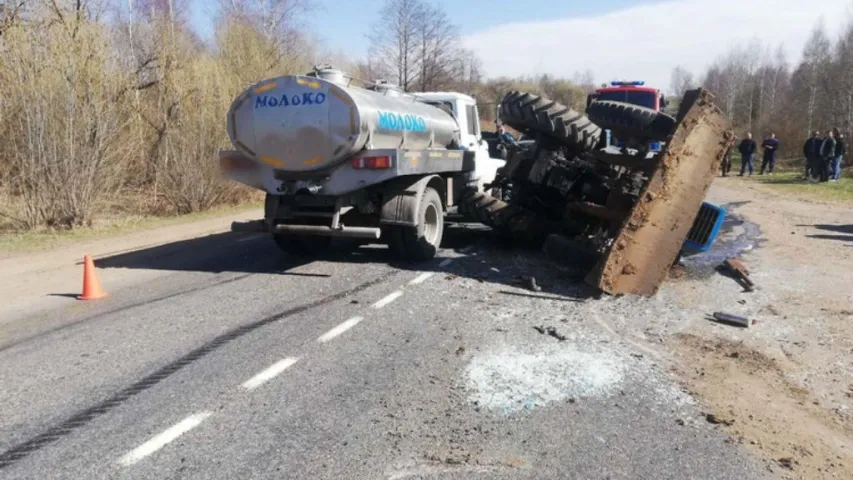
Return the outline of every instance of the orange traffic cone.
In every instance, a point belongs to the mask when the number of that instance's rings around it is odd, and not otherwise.
[[[96,300],[106,297],[108,294],[102,290],[95,268],[92,258],[88,254],[84,258],[83,292],[83,294],[77,297],[80,300]]]

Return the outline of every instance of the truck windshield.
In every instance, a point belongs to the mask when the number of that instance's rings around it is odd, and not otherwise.
[[[624,102],[652,109],[656,109],[656,96],[654,92],[636,91],[611,91],[607,92],[599,92],[597,96],[597,100]]]

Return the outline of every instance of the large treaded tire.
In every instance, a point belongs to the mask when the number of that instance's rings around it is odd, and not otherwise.
[[[613,130],[617,137],[626,135],[654,141],[665,141],[672,133],[676,124],[676,120],[667,114],[643,107],[623,102],[607,101],[595,101],[587,109],[587,114],[590,119],[601,128]]]
[[[543,97],[520,91],[512,91],[505,95],[500,106],[499,115],[502,122],[520,131],[531,132],[539,132],[566,144],[571,147],[578,148],[584,151],[593,149],[597,143],[601,133],[601,128],[591,121],[587,116],[557,102],[549,100]]]

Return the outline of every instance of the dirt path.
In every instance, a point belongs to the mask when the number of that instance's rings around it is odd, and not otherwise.
[[[769,468],[787,478],[853,478],[853,425],[850,408],[853,398],[853,207],[786,198],[769,188],[735,179],[719,179],[711,189],[710,200],[735,207],[729,211],[760,227],[762,240],[758,247],[742,256],[760,289],[744,294],[734,280],[715,273],[704,279],[675,281],[667,295],[692,314],[678,323],[663,321],[648,325],[676,356],[676,373],[709,410],[710,419],[728,430],[732,442],[740,443],[766,461]],[[720,310],[745,316],[757,322],[748,329],[717,325],[702,318],[702,314]]]

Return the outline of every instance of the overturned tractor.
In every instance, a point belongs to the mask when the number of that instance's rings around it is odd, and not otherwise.
[[[657,111],[621,102],[593,102],[584,115],[558,103],[524,92],[511,92],[504,97],[499,110],[499,120],[537,140],[530,148],[511,150],[491,189],[492,195],[471,191],[461,201],[460,210],[471,218],[484,223],[509,236],[542,243],[547,253],[571,263],[589,264],[586,282],[610,294],[654,295],[681,254],[709,249],[723,220],[724,210],[703,202],[732,134],[723,113],[713,104],[713,96],[703,88],[686,93],[676,118]],[[601,146],[602,129],[609,129],[626,142],[620,150]],[[650,152],[649,142],[666,142],[661,152]]]

